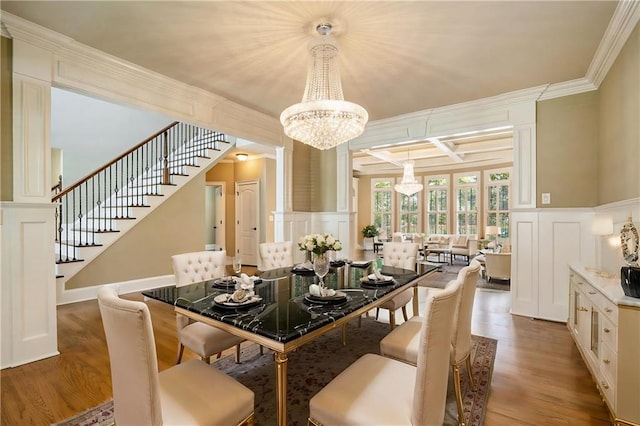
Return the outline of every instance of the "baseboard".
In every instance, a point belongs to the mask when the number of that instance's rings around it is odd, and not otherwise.
[[[169,275],[159,276],[121,282],[104,284],[107,285],[116,286],[118,294],[132,293],[165,286],[173,285],[175,281],[173,273]],[[101,285],[76,289],[64,290],[64,279],[57,279],[57,305],[61,305],[89,300],[95,300],[97,297],[97,292]]]

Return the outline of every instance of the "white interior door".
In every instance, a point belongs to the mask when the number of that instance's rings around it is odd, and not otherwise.
[[[205,250],[224,250],[226,246],[225,235],[225,196],[224,183],[216,182],[207,182],[205,189]]]
[[[236,182],[236,202],[235,206],[236,216],[236,254],[240,255],[243,264],[248,265],[257,265],[258,255],[258,244],[260,232],[259,207],[260,203],[259,185],[259,181]]]

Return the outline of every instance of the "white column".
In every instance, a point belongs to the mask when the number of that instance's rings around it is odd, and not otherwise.
[[[349,258],[353,258],[355,254],[356,238],[355,231],[355,213],[353,207],[353,180],[352,155],[348,144],[345,143],[340,145],[336,148],[337,173],[336,204],[336,209],[338,213],[345,213],[344,218],[340,225],[338,237],[343,245],[343,254]]]
[[[284,137],[284,142],[283,147],[276,147],[276,210],[274,213],[274,237],[275,241],[286,241],[289,237],[285,231],[285,217],[287,213],[292,211],[292,178],[293,146],[293,142],[290,138]]]
[[[1,203],[2,223],[2,273],[2,326],[0,367],[16,366],[58,354],[57,344],[55,262],[54,255],[54,207],[51,202],[50,151],[50,100],[52,53],[45,49],[13,38],[13,201]]]

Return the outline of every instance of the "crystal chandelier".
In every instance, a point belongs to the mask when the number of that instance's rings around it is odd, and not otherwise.
[[[309,44],[310,61],[308,69],[306,87],[302,101],[287,108],[281,114],[280,119],[286,135],[291,138],[321,150],[330,149],[340,144],[348,141],[362,134],[368,119],[368,112],[359,105],[344,100],[338,65],[338,46],[335,40],[330,35],[332,28],[331,24],[320,24],[316,28],[319,35],[312,39]]]
[[[414,175],[414,161],[410,160],[406,160],[403,164],[404,169],[402,181],[394,186],[394,190],[408,196],[415,194],[423,189],[423,185],[419,183],[416,179]]]

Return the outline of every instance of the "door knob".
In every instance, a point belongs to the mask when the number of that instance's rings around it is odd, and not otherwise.
[[[257,227],[255,227],[251,228],[255,231],[257,230]]]

